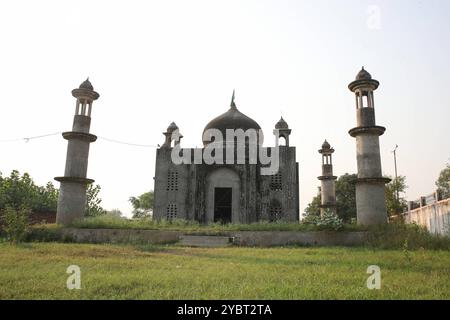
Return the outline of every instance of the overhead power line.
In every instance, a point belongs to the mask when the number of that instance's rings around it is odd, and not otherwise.
[[[27,137],[11,139],[0,140],[0,143],[18,142],[20,141],[29,142],[30,140],[43,138],[51,136],[59,135],[63,132],[54,132],[56,133],[52,133]],[[122,141],[117,140],[101,136],[97,137],[101,139],[109,142],[114,143],[131,146],[139,147],[156,148],[160,146],[155,145],[141,144]]]
[[[126,142],[117,140],[104,137],[100,136],[97,137],[99,138],[106,141],[114,143],[126,145],[139,147],[143,147],[154,148],[159,147],[154,145],[141,144]]]
[[[53,133],[41,135],[28,137],[27,137],[12,139],[0,140],[1,143],[8,142],[12,142],[23,141],[28,142],[33,139],[37,139],[47,137],[61,134],[61,132],[57,132]]]

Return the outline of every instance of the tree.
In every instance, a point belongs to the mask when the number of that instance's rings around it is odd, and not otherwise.
[[[356,184],[357,174],[351,174],[345,173],[344,175],[340,176],[336,182],[336,200],[337,212],[338,216],[346,222],[351,222],[352,218],[356,218]]]
[[[316,216],[320,216],[321,195],[320,193],[320,192],[315,196],[314,196],[311,202],[312,203],[309,203],[305,209],[304,213],[304,217]]]
[[[449,198],[450,196],[450,163],[447,163],[445,168],[441,171],[437,181],[435,183],[438,189],[441,193],[443,199]]]
[[[153,211],[154,198],[154,194],[153,190],[148,192],[144,193],[137,197],[130,197],[129,200],[133,207],[133,218],[138,218],[149,217],[151,216]]]
[[[49,211],[51,212],[56,211],[59,193],[59,190],[56,188],[54,186],[51,182],[48,182],[45,187],[41,186],[38,186],[39,201],[36,204],[36,206],[35,211],[40,212],[44,212]]]
[[[34,212],[55,212],[57,207],[58,191],[51,182],[48,182],[46,186],[37,186],[27,172],[22,175],[16,170],[13,170],[9,177],[2,177],[0,172],[0,210],[5,210],[7,206],[17,210],[21,208],[28,208]]]
[[[50,181],[44,186],[37,186],[28,173],[20,174],[17,170],[13,170],[9,177],[3,177],[0,172],[0,211],[4,211],[8,207],[17,211],[26,208],[32,212],[56,212],[59,191]],[[89,185],[86,194],[87,198],[85,216],[95,216],[107,213],[100,205],[102,201],[99,196],[101,188],[99,185]]]
[[[100,205],[102,201],[100,197],[99,198],[99,193],[101,189],[100,185],[95,185],[90,184],[87,189],[86,194],[86,205],[85,216],[91,217],[106,214],[106,210],[103,209]]]
[[[397,200],[397,194],[404,193],[406,188],[407,188],[406,183],[406,176],[398,176],[397,179],[393,179],[387,184],[385,188],[386,192],[386,203],[388,216],[392,216],[404,212],[407,208],[407,202],[405,198],[400,196]]]

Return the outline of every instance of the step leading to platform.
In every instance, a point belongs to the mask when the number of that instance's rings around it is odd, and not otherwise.
[[[181,245],[193,247],[227,247],[233,245],[233,237],[223,236],[212,236],[192,235],[181,235],[179,243]]]

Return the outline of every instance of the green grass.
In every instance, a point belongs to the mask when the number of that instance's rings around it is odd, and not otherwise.
[[[0,242],[0,299],[450,299],[450,252],[437,250],[373,250],[365,248],[300,248],[296,247],[278,248],[187,248],[172,246],[131,246],[51,243],[28,243],[16,246]],[[66,285],[66,267],[74,264],[81,267],[81,290],[67,290]],[[367,290],[367,267],[374,264],[380,266],[382,281],[381,290]]]

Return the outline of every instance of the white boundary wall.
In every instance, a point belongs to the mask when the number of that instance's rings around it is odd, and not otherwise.
[[[443,200],[402,213],[406,223],[415,223],[419,225],[425,226],[431,233],[444,235],[450,233],[450,198]]]

